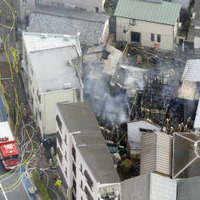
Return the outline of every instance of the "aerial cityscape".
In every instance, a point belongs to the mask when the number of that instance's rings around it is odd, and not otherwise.
[[[0,0],[0,161],[0,200],[200,200],[200,195],[199,187],[200,183],[200,0]]]

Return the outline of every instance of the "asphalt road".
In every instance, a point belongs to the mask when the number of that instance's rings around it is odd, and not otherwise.
[[[30,199],[29,196],[26,191],[23,185],[22,181],[13,188],[9,190],[5,190],[5,194],[8,200],[28,200]],[[18,173],[12,173],[8,175],[7,175],[0,180],[0,184],[1,184],[3,188],[9,187],[15,183],[18,179],[20,177]],[[0,164],[0,175],[1,175],[7,172],[3,167],[1,163]],[[2,191],[0,191],[0,200],[6,200],[6,198],[4,196]]]

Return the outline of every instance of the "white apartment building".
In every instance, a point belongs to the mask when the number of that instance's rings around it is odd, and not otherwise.
[[[56,116],[57,126],[57,145],[58,165],[60,168],[61,176],[64,180],[66,188],[64,192],[67,198],[81,200],[85,199],[94,200],[98,199],[102,200],[110,197],[110,199],[117,200],[120,198],[120,181],[105,142],[103,136],[102,136],[97,122],[89,103],[71,103],[63,102],[57,104],[57,112]]]
[[[56,103],[64,101],[74,102],[83,101],[83,96],[82,92],[83,86],[80,78],[81,64],[80,59],[82,54],[78,38],[77,36],[46,34],[40,34],[24,32],[23,35],[23,59],[22,63],[23,71],[23,81],[28,95],[31,108],[41,132],[42,136],[54,134],[56,133],[56,125],[55,121],[56,111]],[[77,64],[72,64],[76,61]]]

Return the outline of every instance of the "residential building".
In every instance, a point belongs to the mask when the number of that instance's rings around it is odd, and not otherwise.
[[[141,151],[140,170],[140,174],[145,174],[151,172],[157,172],[166,175],[171,176],[172,160],[172,136],[169,135],[163,132],[154,132],[152,133],[143,133],[141,139]]]
[[[169,177],[165,177],[161,175],[154,173],[147,173],[149,174],[145,174],[132,178],[126,180],[121,183],[122,191],[122,199],[125,200],[159,200],[163,199],[170,200],[176,200],[177,192],[177,185],[176,180],[170,179]]]
[[[198,175],[198,177],[183,179],[177,179],[177,200],[190,200],[188,199],[195,200],[199,200],[200,192],[199,188],[200,182],[200,178]]]
[[[56,7],[63,7],[75,9],[86,10],[92,12],[96,12],[96,13],[100,12],[100,13],[104,11],[104,6],[105,0],[83,0],[85,1],[79,0],[27,0],[27,7],[33,9],[36,7],[34,6],[40,5]]]
[[[187,40],[186,41],[189,45],[189,47],[191,47],[195,49],[195,50],[199,50],[200,48],[200,30],[199,32],[200,26],[200,2],[199,0],[195,0],[194,2],[194,6],[191,10],[191,17],[189,29],[187,36]]]
[[[198,50],[200,49],[200,9],[198,14],[197,12],[196,16],[195,14],[194,25],[194,47],[197,51]]]
[[[195,133],[199,134],[200,132],[200,99],[199,97],[197,109],[196,112],[196,114],[194,122],[194,125]]]
[[[109,32],[109,18],[107,15],[103,14],[88,12],[84,11],[74,10],[63,8],[56,8],[37,6],[34,11],[30,14],[28,30],[29,32],[46,33],[61,34],[76,35],[78,34],[81,45],[95,45],[105,43],[107,39]]]
[[[81,59],[82,53],[79,42],[78,36],[48,34],[47,34],[23,32],[23,58],[22,65],[23,69],[22,73],[25,87],[33,114],[40,129],[42,136],[54,134],[56,133],[56,125],[55,121],[56,111],[56,103],[64,101],[74,102],[83,101],[83,86],[80,78],[81,68]]]
[[[199,149],[200,145],[200,136],[196,134],[192,133],[176,133],[174,134],[173,145],[173,154],[172,177],[175,178],[186,178],[198,176],[200,175],[199,169],[200,163]]]
[[[133,121],[128,123],[128,142],[132,153],[140,153],[141,147],[141,137],[143,132],[146,131],[148,135],[148,131],[149,132],[159,131],[161,129],[160,127],[153,124],[147,121],[143,120],[138,120],[140,121]]]
[[[155,0],[150,1],[148,0],[119,0],[115,11],[116,21],[116,41],[123,41],[140,43],[143,46],[152,47],[156,46],[164,50],[175,50],[176,40],[178,32],[179,16],[181,5],[176,3],[172,3],[159,0],[155,1]]]
[[[182,82],[182,86],[179,95],[180,98],[182,98],[190,100],[194,100],[194,99],[198,100],[199,96],[200,78],[198,74],[200,73],[200,69],[199,64],[200,66],[200,60],[196,59],[192,60],[188,60],[185,67],[181,80]]]
[[[92,108],[89,103],[84,102],[80,103],[74,103],[62,102],[57,104],[56,120],[57,122],[57,141],[58,165],[60,169],[61,176],[66,183],[65,192],[66,197],[79,200],[84,199],[90,199],[92,200],[109,198],[117,200],[120,196],[120,181],[109,152],[100,130],[94,114]]]

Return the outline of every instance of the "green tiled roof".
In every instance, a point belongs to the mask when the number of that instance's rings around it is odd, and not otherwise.
[[[115,12],[115,16],[140,20],[158,23],[173,25],[175,25],[178,16],[181,8],[181,4],[167,2],[163,1],[162,3],[158,3],[150,2],[143,0],[119,0]]]

